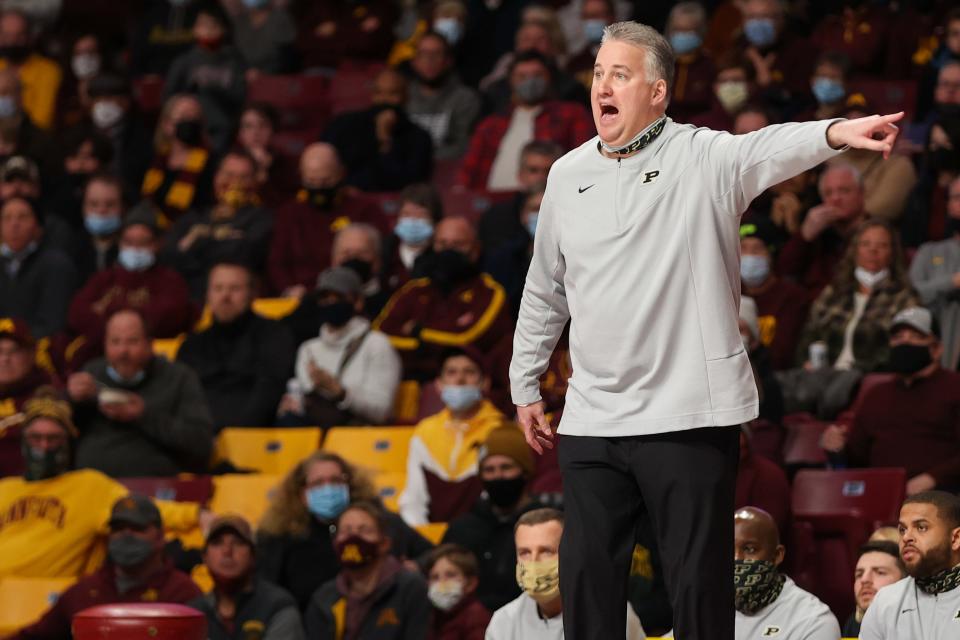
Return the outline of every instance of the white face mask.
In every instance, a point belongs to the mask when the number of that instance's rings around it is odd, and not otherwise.
[[[871,272],[861,267],[856,267],[855,272],[855,276],[858,282],[864,287],[872,290],[880,283],[889,277],[889,269],[882,269],[876,272]]]
[[[71,61],[71,65],[73,72],[77,78],[84,80],[88,79],[96,75],[100,69],[100,58],[98,54],[92,53],[82,53],[74,56]]]
[[[91,111],[91,117],[95,125],[101,129],[109,129],[118,123],[122,118],[124,114],[122,107],[112,101],[106,101],[102,100],[93,104]]]
[[[435,607],[443,611],[447,611],[453,608],[463,597],[464,585],[463,581],[459,580],[447,580],[436,582],[430,585],[428,592],[428,598]]]

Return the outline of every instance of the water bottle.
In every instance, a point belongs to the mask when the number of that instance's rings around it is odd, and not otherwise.
[[[286,391],[287,395],[293,399],[295,407],[295,412],[298,414],[304,414],[304,388],[298,378],[292,378],[288,381]]]

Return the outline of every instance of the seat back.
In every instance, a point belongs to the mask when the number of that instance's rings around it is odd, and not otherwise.
[[[424,525],[420,525],[416,527],[418,533],[435,545],[438,545],[442,539],[448,527],[448,523],[442,522],[444,523],[429,523]]]
[[[326,77],[318,75],[259,75],[248,85],[248,100],[252,102],[265,102],[274,106],[279,115],[278,131],[304,131],[312,133],[315,138],[328,123],[330,112],[330,96],[329,81]]]
[[[399,510],[398,500],[406,484],[406,471],[379,472],[373,476],[373,481],[379,496],[385,507],[391,511],[398,512]]]
[[[275,475],[284,475],[298,463],[319,448],[322,436],[320,427],[263,428],[229,427],[220,431],[215,442],[214,453],[215,462],[225,461],[240,469]]]
[[[817,470],[802,470],[795,476],[792,493],[792,506],[795,517],[812,515],[855,512],[871,527],[896,523],[901,505],[905,497],[906,472],[901,468],[877,468],[827,471]]]
[[[373,81],[382,67],[378,66],[357,67],[345,66],[338,69],[335,74],[330,80],[329,98],[331,111],[334,116],[347,112],[365,109],[371,106]]]
[[[253,311],[262,316],[271,319],[281,319],[293,313],[299,305],[300,299],[292,297],[281,298],[258,298],[252,301],[252,307]]]
[[[405,472],[410,440],[414,431],[413,427],[391,426],[393,427],[336,427],[329,430],[323,445],[324,450],[336,453],[352,464],[374,472]]]
[[[221,515],[230,513],[242,515],[255,529],[268,507],[271,499],[282,480],[282,476],[266,474],[227,474],[213,478],[214,491],[209,507],[214,513]]]
[[[128,488],[130,492],[144,495],[161,500],[196,502],[202,504],[206,503],[212,495],[213,487],[210,476],[195,476],[188,474],[176,477],[152,477],[118,478],[119,482]]]
[[[9,576],[0,580],[0,636],[4,636],[35,622],[55,603],[60,594],[75,582],[74,578],[32,578]]]

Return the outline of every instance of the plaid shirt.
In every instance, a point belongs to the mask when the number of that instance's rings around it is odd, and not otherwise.
[[[499,150],[499,146],[509,127],[512,115],[510,112],[492,114],[481,121],[474,132],[469,148],[463,160],[457,179],[457,185],[476,190],[486,190],[490,171]],[[577,103],[556,101],[550,101],[542,104],[542,109],[535,119],[534,130],[534,140],[552,140],[568,150],[575,148],[595,135],[595,129],[591,116],[584,107]]]

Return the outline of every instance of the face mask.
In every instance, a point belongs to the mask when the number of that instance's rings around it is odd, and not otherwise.
[[[431,222],[420,218],[400,218],[395,227],[394,232],[401,241],[407,245],[421,245],[429,240],[433,235],[434,228]]]
[[[248,9],[252,10],[261,8],[267,6],[270,0],[243,0],[243,5]]]
[[[448,249],[436,253],[434,257],[434,263],[431,274],[431,279],[444,293],[449,293],[454,287],[472,277],[477,273],[477,267],[461,252],[456,250]]]
[[[765,48],[774,43],[776,36],[776,28],[773,20],[769,18],[756,18],[745,21],[743,26],[744,34],[749,43],[759,48]]]
[[[340,266],[344,267],[353,271],[360,277],[361,282],[365,283],[369,281],[372,276],[373,266],[371,262],[357,258],[356,258],[343,262]]]
[[[321,324],[328,324],[336,328],[343,327],[355,314],[355,309],[351,303],[343,301],[328,304],[318,305]]]
[[[528,232],[531,238],[535,237],[538,221],[539,214],[538,212],[529,216],[527,221],[525,225]]]
[[[177,140],[188,146],[197,147],[202,143],[203,128],[200,120],[184,120],[176,123],[174,134]]]
[[[144,271],[152,267],[155,261],[155,256],[150,250],[130,247],[121,247],[118,253],[117,259],[120,265],[125,269],[129,271],[136,272]]]
[[[106,369],[107,374],[113,382],[125,386],[134,386],[142,382],[145,377],[145,371],[139,371],[129,378],[124,377],[112,366],[108,365]]]
[[[821,77],[815,77],[810,88],[819,104],[831,104],[836,103],[843,99],[845,95],[845,90],[843,84],[833,79]]]
[[[119,217],[113,216],[102,216],[97,214],[89,213],[84,215],[84,226],[91,235],[101,237],[110,235],[118,231],[121,226],[121,221]]]
[[[441,391],[441,398],[446,407],[454,412],[463,412],[477,405],[483,398],[483,393],[480,387],[473,385],[445,385]]]
[[[946,233],[946,237],[951,237],[960,234],[960,218],[955,218],[948,215],[946,221],[945,229]]]
[[[735,609],[747,615],[752,615],[775,601],[779,596],[786,578],[777,570],[777,566],[773,562],[762,560],[735,560],[734,584],[735,588]]]
[[[526,484],[526,479],[521,475],[516,478],[488,480],[483,482],[483,487],[487,494],[491,503],[500,508],[507,508],[512,507],[517,504],[523,494]]]
[[[518,586],[532,598],[539,603],[547,603],[559,597],[559,581],[558,558],[550,560],[542,561],[518,562],[516,566],[516,578]]]
[[[671,47],[677,55],[683,55],[693,51],[700,47],[702,43],[702,38],[698,33],[689,31],[679,31],[671,34],[669,39]]]
[[[130,568],[140,565],[147,561],[154,554],[154,545],[150,542],[129,533],[111,538],[108,544],[108,554],[112,562],[119,567]]]
[[[336,518],[346,509],[350,502],[349,487],[345,484],[327,484],[307,489],[306,494],[307,508],[311,514],[321,519],[330,521]]]
[[[883,269],[877,272],[870,272],[860,267],[856,267],[855,272],[855,277],[860,284],[865,287],[872,290],[878,284],[889,277],[889,269]]]
[[[595,44],[600,42],[606,25],[604,21],[595,19],[593,20],[588,20],[583,23],[583,33],[588,43]]]
[[[460,41],[463,29],[459,21],[454,18],[439,18],[433,22],[433,30],[444,37],[450,45],[454,45]]]
[[[0,118],[8,118],[18,114],[17,105],[13,97],[9,96],[0,96]]]
[[[220,203],[234,209],[238,209],[250,205],[254,205],[258,203],[258,199],[254,193],[247,189],[235,187],[229,187],[218,194],[217,198]]]
[[[202,48],[211,51],[215,51],[221,48],[223,40],[222,36],[215,37],[200,37],[196,38],[196,44]]]
[[[54,449],[42,450],[31,447],[23,440],[21,446],[21,450],[25,464],[25,470],[24,477],[30,481],[39,481],[59,476],[68,471],[70,466],[70,457],[69,448],[65,445]]]
[[[332,210],[339,199],[340,189],[340,185],[336,185],[329,187],[304,187],[305,200],[314,207],[321,210],[326,211]]]
[[[462,599],[464,590],[464,585],[462,581],[458,580],[437,581],[429,586],[428,597],[433,606],[442,611],[449,611]]]
[[[545,97],[548,86],[547,80],[539,75],[521,80],[514,89],[516,94],[520,101],[527,105],[532,105],[541,102]]]
[[[74,56],[71,61],[71,66],[74,73],[77,78],[84,80],[88,79],[94,76],[99,72],[100,66],[100,59],[99,55],[92,53],[85,53]]]
[[[729,113],[736,111],[745,104],[749,96],[749,90],[746,82],[738,81],[726,81],[718,85],[716,89],[716,96],[722,107]]]
[[[335,550],[341,566],[348,568],[358,568],[366,566],[378,558],[379,552],[378,543],[369,541],[358,535],[351,535],[345,539],[335,543]]]
[[[8,58],[13,64],[22,64],[30,54],[30,47],[27,45],[10,45],[12,46],[0,47],[0,57]]]
[[[122,107],[111,101],[100,101],[93,104],[91,111],[91,118],[96,126],[100,129],[108,129],[119,123],[124,114]]]
[[[763,283],[769,275],[770,267],[768,260],[762,256],[752,255],[742,255],[741,260],[740,271],[743,282],[750,287],[756,287]]]
[[[888,361],[889,367],[892,372],[907,376],[913,375],[929,366],[932,362],[932,358],[929,347],[924,345],[901,344],[891,347]]]

